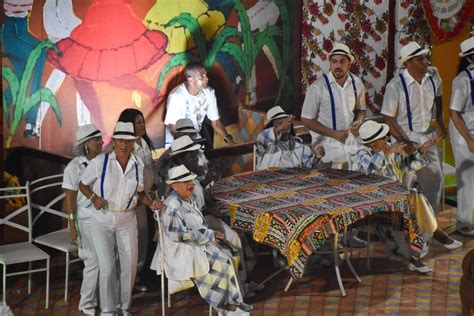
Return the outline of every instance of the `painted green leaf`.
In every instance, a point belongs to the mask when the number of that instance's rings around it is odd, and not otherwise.
[[[222,46],[221,51],[224,52],[229,53],[236,61],[239,65],[241,69],[244,69],[244,65],[245,63],[241,47],[238,45],[234,43],[227,43]]]
[[[232,27],[225,27],[214,39],[211,46],[205,59],[204,64],[206,68],[210,68],[214,62],[218,53],[221,51],[224,44],[226,40],[232,37],[240,37],[241,34],[234,28]],[[243,66],[242,64],[241,67]]]
[[[161,88],[165,77],[169,71],[171,69],[177,66],[184,65],[192,61],[198,61],[199,59],[195,56],[186,52],[182,52],[184,53],[179,53],[174,55],[167,63],[161,72],[159,78],[156,89],[157,93]]]
[[[7,66],[3,66],[2,69],[2,76],[6,81],[8,84],[8,88],[10,89],[12,97],[12,104],[14,105],[16,104],[19,87],[19,82],[15,74],[11,68]],[[3,106],[7,105],[5,101]],[[5,95],[5,91],[3,94]]]

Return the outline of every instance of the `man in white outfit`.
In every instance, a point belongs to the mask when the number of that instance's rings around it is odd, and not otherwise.
[[[420,145],[430,139],[445,136],[445,130],[442,120],[441,100],[442,88],[442,82],[436,69],[428,66],[429,62],[427,58],[428,49],[425,49],[415,42],[411,42],[401,48],[400,53],[400,59],[405,68],[387,84],[381,111],[387,124],[390,128],[390,132],[397,142],[406,144],[405,151],[409,155],[414,153]],[[435,145],[425,152],[423,156],[429,162],[427,166],[416,172],[416,178],[428,200],[432,206],[435,212],[439,212],[443,186],[443,178],[438,150]],[[438,125],[438,133],[430,126],[435,117]],[[404,182],[411,183],[414,175],[405,177]]]
[[[449,126],[451,141],[456,163],[457,191],[457,222],[456,227],[458,232],[466,236],[474,237],[474,229],[472,228],[474,211],[474,200],[473,196],[474,192],[474,36],[461,43],[461,58],[457,76],[452,83],[452,92],[450,105],[451,115],[451,120]]]
[[[354,57],[347,46],[341,43],[336,43],[333,49],[328,56],[330,64],[330,72],[325,74],[310,86],[306,94],[301,115],[301,121],[311,131],[313,147],[317,145],[324,145],[326,154],[322,159],[323,167],[331,167],[341,169],[351,169],[351,165],[355,159],[356,148],[358,144],[356,138],[359,126],[365,117],[366,106],[364,85],[361,79],[349,72],[350,67]]]

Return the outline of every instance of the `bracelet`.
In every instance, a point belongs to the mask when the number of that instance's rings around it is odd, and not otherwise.
[[[96,196],[95,193],[92,193],[90,197],[89,198],[90,201],[93,202],[93,200],[95,197]]]
[[[68,216],[68,220],[74,221],[75,219],[74,213],[69,213]]]

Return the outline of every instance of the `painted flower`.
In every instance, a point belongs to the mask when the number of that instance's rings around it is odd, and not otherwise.
[[[320,10],[319,9],[319,5],[316,3],[313,3],[309,4],[309,12],[313,15],[315,16],[319,14]]]
[[[400,5],[402,7],[405,9],[407,9],[410,5],[409,1],[404,0],[404,1],[401,2]]]
[[[303,35],[306,39],[310,39],[311,35],[312,27],[311,25],[307,23],[303,23],[302,27],[302,31]]]
[[[328,52],[330,52],[333,48],[333,44],[331,40],[329,39],[325,39],[323,42],[323,49]]]
[[[383,33],[387,30],[387,26],[385,22],[381,19],[377,19],[376,23],[375,24],[375,28],[379,33]]]
[[[353,51],[356,55],[362,55],[364,53],[363,50],[364,45],[358,38],[354,38],[352,42],[352,47],[351,47]]]
[[[330,16],[332,15],[334,11],[333,6],[331,3],[326,3],[323,8],[323,12],[326,16]]]
[[[375,67],[379,69],[380,70],[381,70],[385,69],[386,65],[385,59],[381,56],[377,55],[375,61]]]
[[[382,0],[374,0],[374,3],[378,5],[382,3]]]
[[[322,16],[320,18],[320,22],[324,25],[329,23],[329,21],[326,17]]]
[[[338,14],[339,19],[343,22],[346,21],[346,17],[347,18],[345,14],[339,13]]]
[[[350,72],[356,75],[359,75],[360,73],[359,65],[356,63],[352,63],[350,67]]]
[[[365,20],[361,23],[361,27],[363,31],[367,33],[371,31],[372,30],[372,26],[370,21],[371,20],[367,19]]]

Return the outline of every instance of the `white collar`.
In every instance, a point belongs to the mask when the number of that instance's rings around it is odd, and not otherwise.
[[[402,74],[406,81],[407,85],[409,85],[417,81],[411,76],[411,75],[406,68],[403,70],[403,74]],[[431,75],[428,70],[423,77],[422,79],[421,86]]]

